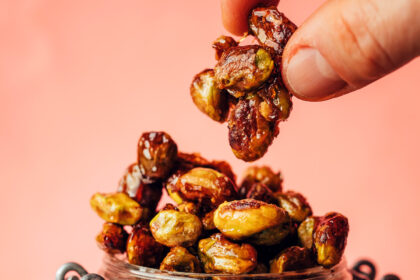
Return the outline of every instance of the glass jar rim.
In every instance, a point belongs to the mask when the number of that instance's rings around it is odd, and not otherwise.
[[[286,279],[289,277],[312,277],[311,278],[327,276],[344,271],[347,271],[347,264],[344,256],[339,263],[331,268],[323,268],[322,266],[318,266],[302,270],[293,271],[289,271],[281,273],[269,273],[247,274],[233,275],[235,274],[218,274],[198,273],[186,272],[166,271],[162,271],[158,269],[136,265],[128,263],[122,255],[118,255],[104,254],[103,262],[107,267],[115,272],[120,273],[130,274],[130,276],[145,276],[150,277],[147,279],[174,279],[178,280],[185,279],[209,279],[209,277],[220,277],[224,279],[234,279],[238,277],[242,279]]]

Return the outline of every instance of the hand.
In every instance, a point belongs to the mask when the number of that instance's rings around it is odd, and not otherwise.
[[[320,101],[343,95],[361,88],[386,75],[400,67],[420,54],[420,0],[328,0],[302,24],[288,42],[283,55],[282,73],[285,84],[294,95],[301,99],[311,101]],[[251,9],[258,5],[277,5],[279,1],[259,0],[221,0],[223,22],[227,30],[237,35],[241,35],[247,31],[247,18]]]

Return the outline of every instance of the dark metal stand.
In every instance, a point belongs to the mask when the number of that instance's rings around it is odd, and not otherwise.
[[[82,266],[78,264],[73,262],[70,262],[63,265],[57,270],[56,275],[56,280],[105,280],[104,278],[97,274],[92,273],[88,274],[88,273]],[[66,278],[66,275],[70,272],[77,273],[81,278],[77,276],[70,276]]]
[[[360,274],[366,277],[370,280],[375,280],[376,274],[376,269],[375,265],[371,262],[367,260],[359,260],[353,267],[353,271],[360,275]],[[397,276],[393,274],[388,274],[382,277],[381,280],[399,280],[401,279]],[[354,280],[363,280],[363,279],[355,275],[354,274],[353,279]]]

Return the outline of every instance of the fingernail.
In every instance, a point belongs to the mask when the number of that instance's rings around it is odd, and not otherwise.
[[[318,50],[311,48],[302,48],[290,59],[286,71],[286,76],[288,84],[294,92],[294,94],[303,99],[312,100],[322,100],[338,91],[346,86],[346,82],[342,80],[339,76],[320,53]]]

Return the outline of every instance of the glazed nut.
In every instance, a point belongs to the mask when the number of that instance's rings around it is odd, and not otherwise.
[[[210,163],[207,167],[214,169],[225,175],[231,179],[231,180],[235,185],[236,181],[236,176],[232,169],[232,168],[229,163],[225,161],[214,160],[210,162]]]
[[[236,105],[234,109],[230,112],[228,120],[229,136],[229,143],[235,156],[238,158],[248,162],[257,160],[263,156],[267,151],[275,136],[275,124],[266,120],[259,112],[259,106],[262,100],[256,95],[248,95],[247,98],[241,99]]]
[[[121,179],[119,183],[118,192],[122,192],[125,193],[138,202],[143,208],[147,208],[151,213],[155,210],[157,205],[161,198],[162,194],[162,184],[158,182],[154,183],[144,183],[141,174],[140,169],[137,163],[134,163],[129,166]]]
[[[148,133],[143,133],[138,142],[138,164],[142,175],[145,179],[149,179],[151,181],[166,179],[175,164],[177,157],[177,145],[167,133],[163,132],[146,132]]]
[[[93,210],[104,220],[108,222],[115,223],[122,225],[132,225],[138,222],[142,215],[143,210],[139,204],[134,200],[130,198],[127,194],[123,193],[115,193],[109,194],[97,193],[92,196],[90,203]]]
[[[276,193],[275,195],[278,200],[279,205],[288,212],[289,216],[296,222],[301,222],[307,218],[308,216],[312,215],[312,210],[309,204],[304,196],[299,193],[291,191],[288,191],[283,193]]]
[[[180,177],[177,181],[176,186],[176,190],[178,193],[184,200],[197,203],[199,205],[209,209],[214,209],[223,202],[236,198],[236,191],[233,182],[225,175],[213,169],[209,168],[198,167],[192,169]]]
[[[232,37],[223,35],[219,37],[213,42],[212,46],[215,50],[215,56],[216,60],[219,60],[223,53],[224,52],[230,48],[233,47],[235,47],[239,44]]]
[[[261,201],[272,204],[277,204],[277,200],[273,193],[268,187],[261,183],[260,183],[255,182],[251,187],[246,195],[246,198],[251,199],[253,199]]]
[[[297,231],[300,244],[304,247],[308,249],[312,249],[313,247],[313,237],[315,230],[318,225],[320,221],[320,218],[315,216],[310,216],[312,217],[307,217],[299,226]]]
[[[258,94],[264,101],[260,103],[259,111],[262,116],[266,119],[270,121],[283,121],[287,120],[293,107],[292,96],[279,79],[276,79],[266,87],[258,91]]]
[[[292,246],[284,250],[274,259],[270,263],[270,273],[281,273],[287,271],[300,270],[315,266],[312,258],[310,250],[296,246]]]
[[[285,46],[291,36],[297,28],[297,26],[287,18],[284,14],[279,12],[276,7],[257,7],[251,11],[249,19],[249,28],[253,34],[257,39],[261,45],[271,48],[275,51],[277,55],[281,56],[283,52]]]
[[[190,253],[187,249],[183,247],[177,246],[178,247],[173,247],[163,260],[160,266],[160,270],[172,271],[187,272],[194,272],[198,273],[201,272],[201,266],[199,261],[197,257]]]
[[[331,267],[339,263],[344,252],[347,240],[349,230],[349,226],[348,221],[346,217],[338,213],[333,212],[325,215],[320,222],[316,229],[314,233],[314,246],[317,256],[317,263],[327,268]]]
[[[215,81],[214,73],[213,69],[206,69],[195,76],[191,84],[190,89],[190,93],[193,101],[199,110],[208,116],[215,121],[223,123],[226,119],[229,107],[228,106],[228,97],[227,93],[218,88]]]
[[[203,229],[207,231],[211,231],[216,229],[216,227],[214,223],[214,216],[215,210],[212,210],[204,215],[204,216],[201,220],[203,225]]]
[[[215,212],[214,217],[214,223],[217,229],[225,236],[233,240],[241,240],[249,238],[268,229],[271,229],[285,224],[290,224],[290,219],[288,216],[287,212],[275,205],[252,199],[244,199],[224,203],[219,206]]]
[[[182,203],[178,205],[178,207],[179,211],[189,213],[198,216],[200,213],[200,208],[197,204],[190,202],[182,202]]]
[[[241,197],[245,197],[254,183],[261,183],[268,187],[272,192],[277,192],[282,190],[282,184],[283,180],[282,176],[280,172],[275,173],[270,167],[266,166],[251,166],[245,171],[244,178],[240,186],[239,193]]]
[[[150,221],[150,229],[154,238],[160,243],[166,246],[171,247],[179,246],[188,247],[193,245],[201,234],[202,230],[202,225],[200,219],[195,215],[174,210],[165,210],[160,212]]]
[[[244,46],[232,47],[225,51],[214,68],[214,73],[217,86],[221,89],[229,89],[241,92],[246,92],[257,88],[265,82],[270,76],[274,67],[274,62],[268,51],[261,47],[256,45],[250,45],[248,46]]]
[[[152,267],[158,267],[163,257],[164,250],[164,246],[157,242],[150,233],[149,229],[144,225],[136,225],[133,229],[129,236],[127,244],[127,254],[128,262],[132,264],[143,266]]]
[[[103,226],[102,231],[97,235],[96,240],[98,247],[106,252],[111,254],[124,253],[126,249],[126,244],[128,236],[127,232],[124,229],[121,225],[106,222]]]
[[[257,251],[250,245],[245,243],[241,244],[234,243],[225,238],[222,234],[216,233],[208,238],[200,240],[198,244],[199,253],[199,257],[206,273],[217,273],[240,274],[249,272],[256,268],[257,264]]]

